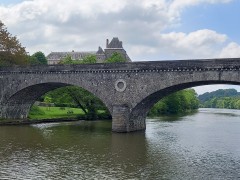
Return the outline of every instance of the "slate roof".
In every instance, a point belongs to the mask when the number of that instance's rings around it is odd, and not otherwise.
[[[84,52],[51,52],[47,57],[48,60],[59,60],[64,58],[68,56],[69,55],[70,55],[72,59],[76,60],[81,59],[89,55],[95,55],[96,53],[96,51],[88,51]]]
[[[99,46],[98,51],[97,50],[96,54],[105,54],[102,48]]]
[[[107,48],[123,48],[122,43],[122,41],[118,41],[120,40],[116,37],[115,36],[107,46]]]

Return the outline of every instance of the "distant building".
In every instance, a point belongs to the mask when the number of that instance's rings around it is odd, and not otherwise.
[[[48,64],[57,64],[64,58],[68,56],[72,56],[70,57],[74,60],[80,60],[87,56],[92,55],[96,55],[97,62],[100,63],[104,62],[107,59],[115,52],[117,52],[121,54],[126,60],[130,62],[131,60],[124,49],[122,45],[122,41],[118,41],[120,40],[116,37],[115,37],[111,40],[110,44],[108,38],[106,41],[106,47],[104,50],[100,47],[99,46],[98,51],[92,51],[74,52],[76,51],[68,52],[51,52],[47,57]]]

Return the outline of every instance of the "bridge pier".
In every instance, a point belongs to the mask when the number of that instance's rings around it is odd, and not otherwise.
[[[144,130],[146,129],[145,118],[147,117],[142,117],[140,116],[136,118],[132,119],[131,117],[131,113],[130,108],[126,105],[115,105],[117,106],[113,106],[112,121],[112,131],[115,132],[130,132]]]
[[[32,106],[28,104],[15,104],[13,105],[9,105],[1,106],[0,118],[7,119],[27,119],[29,110],[29,108]]]

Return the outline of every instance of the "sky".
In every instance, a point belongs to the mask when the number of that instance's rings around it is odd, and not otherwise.
[[[38,51],[42,51],[47,55],[52,51],[96,51],[99,45],[105,48],[105,40],[113,37],[118,37],[123,43],[123,45],[128,54],[133,61],[147,61],[209,58],[240,57],[240,26],[239,22],[240,16],[240,0],[133,0],[48,0],[0,0],[0,20],[7,26],[8,30],[12,35],[16,35],[22,44],[30,54]],[[195,88],[198,94],[222,88],[234,88],[240,91],[240,86],[220,85],[204,86]]]

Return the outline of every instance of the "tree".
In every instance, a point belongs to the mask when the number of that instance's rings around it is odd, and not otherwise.
[[[35,53],[31,56],[34,58],[36,58],[36,59],[39,63],[40,64],[47,64],[47,60],[43,52],[39,51]]]
[[[33,65],[37,65],[41,63],[37,60],[37,58],[33,56],[31,56],[29,55],[28,58],[28,64]]]
[[[92,94],[86,90],[82,88],[73,86],[69,86],[60,88],[57,89],[49,92],[43,97],[50,97],[52,103],[59,107],[71,107],[80,108],[85,113],[85,117],[88,119],[96,119],[98,114],[96,110],[101,110],[106,112],[108,113],[107,109],[101,101],[96,97]]]
[[[120,53],[116,52],[114,52],[111,57],[106,60],[105,62],[108,63],[125,62],[127,62],[127,61]]]
[[[70,55],[65,56],[67,57],[62,58],[58,64],[73,64],[73,60]]]
[[[180,91],[179,91],[175,93],[168,95],[170,96],[165,97],[154,105],[151,109],[149,113],[149,116],[158,116],[164,114],[175,114],[189,112],[196,110],[199,106],[199,100],[197,99],[197,95],[194,89],[188,89]]]
[[[87,55],[89,56],[85,56],[82,61],[82,64],[93,64],[97,63],[96,56],[94,55]]]
[[[44,101],[48,106],[48,110],[50,110],[50,103],[52,102],[52,98],[48,96],[46,96],[44,97]]]
[[[0,65],[7,65],[20,64],[18,65],[27,64],[28,62],[28,57],[24,47],[23,48],[21,44],[19,41],[16,36],[12,36],[7,30],[7,29],[4,24],[0,21]]]

